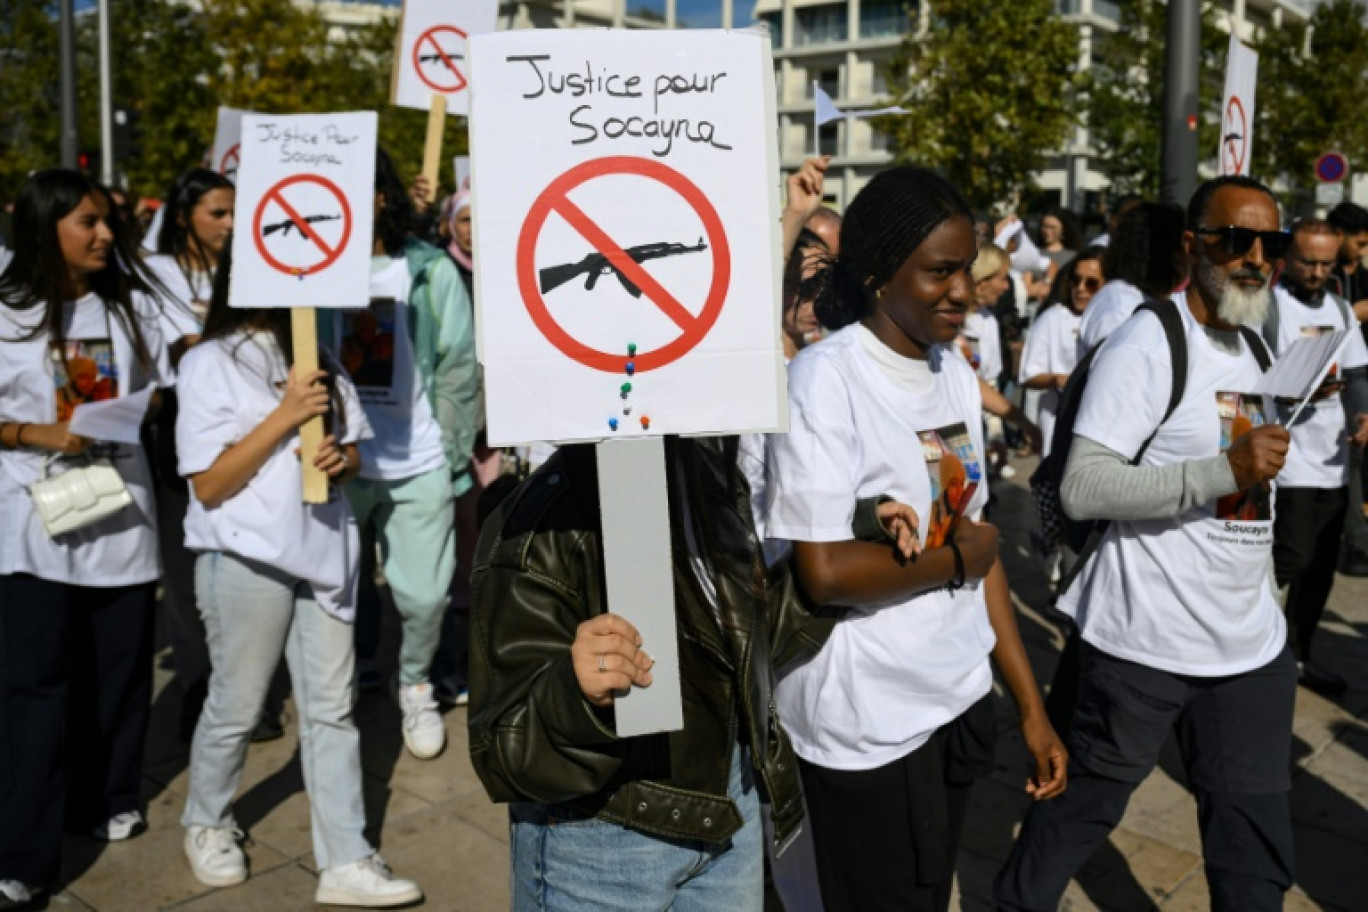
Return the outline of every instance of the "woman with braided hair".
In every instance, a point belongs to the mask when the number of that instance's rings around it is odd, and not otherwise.
[[[979,521],[988,496],[984,474],[980,387],[971,367],[951,351],[975,291],[971,272],[977,250],[970,211],[958,191],[925,168],[897,168],[879,174],[852,202],[842,224],[839,256],[827,261],[818,277],[817,317],[834,334],[797,355],[790,368],[791,433],[770,437],[767,535],[792,542],[795,576],[813,603],[847,609],[820,652],[788,670],[775,691],[780,716],[793,737],[811,816],[824,906],[831,912],[849,909],[943,910],[948,907],[958,840],[973,779],[993,768],[992,654],[1021,711],[1023,735],[1037,765],[1025,789],[1038,800],[1052,798],[1064,789],[1066,753],[1048,721],[1017,630],[994,527]],[[942,542],[928,537],[920,554],[906,560],[885,545],[853,540],[851,524],[857,500],[885,494],[913,508],[927,529],[934,503],[950,511]],[[942,483],[953,467],[954,486]]]

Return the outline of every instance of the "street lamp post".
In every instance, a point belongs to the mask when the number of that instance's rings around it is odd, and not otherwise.
[[[1169,0],[1167,7],[1167,35],[1165,69],[1163,136],[1161,175],[1161,200],[1185,206],[1197,186],[1200,57],[1201,53],[1201,0]]]
[[[73,0],[59,0],[59,22],[60,112],[60,153],[62,166],[73,169],[77,167],[79,150],[76,108],[76,77],[75,32]]]

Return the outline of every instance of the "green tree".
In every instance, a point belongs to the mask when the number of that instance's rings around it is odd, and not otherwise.
[[[1100,58],[1083,78],[1090,143],[1097,152],[1091,163],[1109,178],[1115,190],[1157,196],[1160,188],[1167,5],[1159,0],[1137,0],[1123,5],[1117,33],[1101,38]],[[1219,140],[1219,108],[1222,95],[1228,36],[1219,29],[1213,7],[1204,4],[1202,15],[1202,52],[1199,80],[1200,91],[1199,146],[1201,158],[1214,156]]]
[[[1364,26],[1365,8],[1359,0],[1333,0],[1318,6],[1308,23],[1284,25],[1280,30],[1268,30],[1256,47],[1260,55],[1254,154],[1255,175],[1267,178],[1282,175],[1294,188],[1314,185],[1314,160],[1326,150],[1342,151],[1359,169],[1368,168],[1368,120],[1362,116],[1361,107],[1368,94],[1368,28]]]
[[[0,0],[0,202],[11,201],[29,171],[50,166],[58,157],[60,126],[58,115],[58,34],[46,0]]]
[[[1057,18],[1052,0],[1017,0],[1009,5],[990,0],[936,0],[930,34],[923,40],[909,34],[887,67],[891,94],[911,113],[881,118],[877,126],[889,134],[899,162],[936,167],[963,192],[975,206],[987,209],[1014,200],[1065,141],[1078,116],[1073,101],[1078,45],[1077,28]]]

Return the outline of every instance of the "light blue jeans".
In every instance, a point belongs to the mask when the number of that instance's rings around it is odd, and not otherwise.
[[[748,762],[739,748],[734,752],[728,791],[745,823],[726,845],[658,838],[578,814],[562,806],[521,803],[511,804],[512,906],[513,911],[546,910],[553,912],[760,912],[763,907],[763,837],[759,798]]]
[[[362,834],[365,826],[359,736],[352,717],[353,635],[351,626],[329,615],[317,605],[307,584],[225,553],[211,552],[199,555],[195,569],[197,602],[204,621],[212,664],[209,693],[192,742],[189,795],[181,824],[215,827],[236,826],[231,805],[238,788],[249,742],[282,652],[289,667],[299,719],[300,759],[310,804],[314,853],[319,869],[345,865],[369,856],[373,851]]]

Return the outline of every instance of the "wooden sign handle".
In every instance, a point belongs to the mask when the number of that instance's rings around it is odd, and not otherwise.
[[[437,190],[444,131],[446,123],[447,97],[440,93],[433,93],[428,120],[422,170],[422,175],[427,179],[431,195],[430,204],[436,205]]]
[[[303,499],[306,504],[325,504],[329,498],[329,478],[324,472],[314,466],[314,459],[325,435],[325,425],[322,416],[306,421],[299,429],[301,462],[303,474]],[[293,360],[297,374],[306,374],[319,369],[316,313],[314,308],[291,308],[292,322]]]

